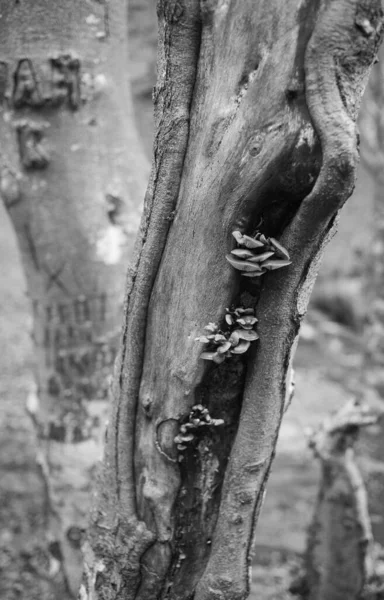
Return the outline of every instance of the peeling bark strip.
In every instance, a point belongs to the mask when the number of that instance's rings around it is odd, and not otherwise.
[[[235,0],[188,2],[162,0],[159,5],[160,29],[154,160],[138,244],[138,261],[129,279],[123,341],[114,382],[114,415],[109,427],[107,451],[86,552],[85,579],[80,598],[93,600],[173,598],[242,600],[250,592],[248,575],[254,529],[274,452],[284,404],[291,394],[291,363],[301,320],[305,313],[322,251],[331,234],[336,214],[353,189],[357,157],[355,121],[360,98],[381,37],[383,14],[380,1],[342,0],[298,2]],[[200,359],[201,346],[195,341],[209,322],[221,328],[227,308],[256,309],[260,341],[246,353],[217,365]],[[234,247],[232,231],[277,239],[288,252],[293,264],[256,278],[241,277],[225,259]],[[176,460],[181,431],[187,430],[192,407],[197,405],[225,424],[216,428],[200,428],[191,444],[183,444],[183,461]]]
[[[119,0],[81,2],[74,0],[48,3],[44,0],[25,0],[18,2],[0,1],[0,135],[2,142],[0,158],[0,190],[17,233],[32,306],[37,380],[29,395],[27,407],[35,425],[38,441],[38,464],[45,483],[47,512],[47,542],[53,562],[61,567],[72,595],[77,595],[82,571],[80,547],[87,522],[91,487],[102,448],[111,372],[120,331],[126,264],[132,249],[132,235],[139,226],[139,208],[147,175],[147,166],[132,122],[133,114],[125,70],[127,50],[125,3]],[[108,35],[99,37],[99,24],[108,28]]]

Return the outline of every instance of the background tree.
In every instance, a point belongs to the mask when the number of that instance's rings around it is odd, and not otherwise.
[[[17,234],[33,312],[33,337],[36,353],[36,388],[29,394],[28,409],[34,421],[39,441],[38,457],[46,488],[46,509],[52,558],[51,575],[61,563],[70,590],[76,594],[81,573],[80,543],[87,519],[89,488],[101,450],[110,373],[119,335],[125,273],[139,219],[139,209],[148,169],[133,124],[133,113],[127,79],[127,23],[125,2],[78,2],[71,0],[55,3],[38,0],[10,3],[4,0],[0,4],[0,70],[1,120],[0,190]]]
[[[367,599],[381,598],[374,592],[382,590],[382,567],[377,559],[368,509],[368,499],[364,481],[356,461],[354,448],[361,429],[377,424],[381,415],[365,404],[352,400],[326,419],[316,431],[312,431],[309,442],[315,456],[321,463],[321,478],[313,518],[309,530],[304,563],[306,572],[301,586],[304,597],[310,600]],[[365,586],[369,579],[369,585]]]
[[[372,389],[376,392],[380,400],[384,400],[384,378],[383,374],[384,360],[384,203],[383,195],[384,183],[383,173],[384,163],[384,126],[383,119],[384,93],[383,48],[379,53],[379,60],[373,70],[364,100],[359,121],[362,142],[361,146],[362,160],[373,177],[374,187],[374,211],[372,244],[367,259],[368,264],[366,281],[367,317],[365,336],[365,351],[362,376],[355,384],[362,387],[362,394],[367,394],[367,390]],[[367,468],[370,509],[373,519],[372,525],[375,539],[384,546],[384,514],[383,507],[384,479],[384,458],[383,423],[369,435],[365,435],[364,440]]]
[[[128,281],[127,306],[120,357],[114,380],[114,406],[89,539],[85,545],[85,578],[80,598],[151,598],[155,597],[244,598],[249,592],[248,572],[254,529],[271,465],[284,406],[291,395],[291,361],[321,253],[333,230],[336,214],[353,189],[357,158],[355,121],[360,98],[379,43],[383,16],[381,1],[349,0],[301,4],[291,1],[174,2],[161,0],[158,6],[160,32],[157,85],[155,90],[156,128],[153,165],[138,242],[139,256]],[[224,328],[226,308],[256,309],[260,339],[245,353],[235,353],[219,364],[201,360],[202,345],[196,341],[209,322]],[[234,248],[233,230],[241,242],[243,233],[252,234],[259,230],[267,246],[289,251],[291,265],[275,271],[273,259],[262,277],[243,277],[226,261],[226,254]],[[269,236],[280,241],[275,247]]]
[[[129,48],[129,79],[131,83],[135,116],[135,123],[141,138],[147,156],[151,159],[153,136],[153,109],[152,94],[156,79],[157,26],[156,4],[158,0],[128,0],[128,26]]]

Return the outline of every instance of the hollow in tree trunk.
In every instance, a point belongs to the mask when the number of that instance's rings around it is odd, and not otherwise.
[[[126,18],[125,3],[117,0],[98,2],[28,0],[20,3],[3,0],[0,4],[0,135],[2,141],[0,159],[0,190],[17,234],[33,313],[33,335],[36,363],[36,386],[29,395],[28,408],[36,427],[39,448],[38,459],[45,482],[49,539],[53,568],[61,566],[71,593],[77,592],[81,576],[80,544],[87,521],[89,488],[102,447],[110,374],[121,326],[125,274],[139,220],[139,209],[147,174],[146,162],[133,126],[131,102],[128,88]]]
[[[158,79],[154,94],[156,123],[153,164],[139,237],[139,256],[128,282],[127,305],[122,342],[113,384],[114,406],[109,426],[104,463],[91,517],[92,523],[84,548],[85,572],[80,598],[90,600],[173,598],[242,600],[249,592],[249,571],[255,527],[272,461],[284,406],[292,394],[292,356],[323,248],[333,232],[337,212],[353,190],[357,157],[356,115],[362,92],[379,44],[384,19],[380,1],[342,0],[298,3],[294,0],[160,1],[158,5],[159,30]]]

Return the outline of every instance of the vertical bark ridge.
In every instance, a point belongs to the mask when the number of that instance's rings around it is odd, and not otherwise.
[[[189,112],[193,89],[199,38],[198,9],[192,4],[187,7],[176,2],[159,4],[160,34],[158,68],[159,75],[155,93],[155,115],[156,129],[153,166],[145,201],[139,236],[136,242],[137,263],[129,278],[126,306],[127,319],[124,330],[119,375],[120,395],[128,397],[130,401],[119,402],[118,428],[116,445],[118,461],[121,452],[122,460],[118,468],[119,478],[119,494],[123,499],[121,509],[129,514],[136,510],[134,489],[131,468],[133,461],[127,459],[127,440],[134,440],[134,421],[130,416],[136,412],[137,393],[141,374],[147,308],[152,287],[156,276],[167,234],[176,204],[180,180],[175,174],[181,174],[188,137],[189,123]],[[192,37],[183,39],[183,32],[191,27]],[[124,464],[128,466],[129,472],[124,473]],[[129,431],[123,427],[130,427]]]
[[[176,205],[189,130],[189,114],[194,86],[196,65],[200,40],[200,16],[198,2],[161,2],[158,6],[159,29],[158,80],[154,93],[156,129],[152,170],[144,204],[144,211],[136,244],[136,263],[130,270],[126,298],[125,321],[120,354],[115,371],[113,396],[115,400],[107,444],[104,471],[99,489],[111,485],[104,501],[100,496],[95,502],[97,509],[93,512],[90,540],[87,550],[89,557],[84,586],[82,592],[86,598],[135,597],[140,581],[152,590],[150,573],[142,572],[142,557],[154,543],[155,537],[137,509],[133,458],[137,404],[143,359],[148,303],[162,256],[163,249]],[[108,532],[103,531],[104,521],[109,521]],[[105,544],[100,543],[100,536],[105,538]]]

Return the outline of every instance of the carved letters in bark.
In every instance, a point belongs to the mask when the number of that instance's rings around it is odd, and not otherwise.
[[[79,297],[75,301],[44,306],[35,302],[33,306],[35,319],[45,324],[42,341],[44,347],[45,367],[47,371],[46,384],[46,392],[55,399],[56,412],[47,423],[39,424],[40,433],[42,437],[62,442],[78,443],[90,438],[100,426],[99,416],[89,414],[86,401],[93,400],[107,401],[109,390],[109,380],[118,338],[118,331],[113,331],[107,335],[99,336],[95,335],[95,323],[106,323],[106,297],[102,295],[91,298]]]
[[[42,169],[46,168],[49,162],[49,153],[45,141],[44,130],[47,126],[43,123],[39,123],[28,120],[23,120],[15,123],[15,127],[17,132],[17,138],[20,158],[22,166],[27,170],[36,169]]]
[[[26,58],[19,60],[13,71],[13,79],[9,79],[11,70],[6,62],[0,62],[0,96],[8,100],[10,106],[16,109],[67,106],[73,110],[78,109],[81,101],[80,80],[80,60],[68,54],[63,54],[49,59],[48,62],[37,64]]]

